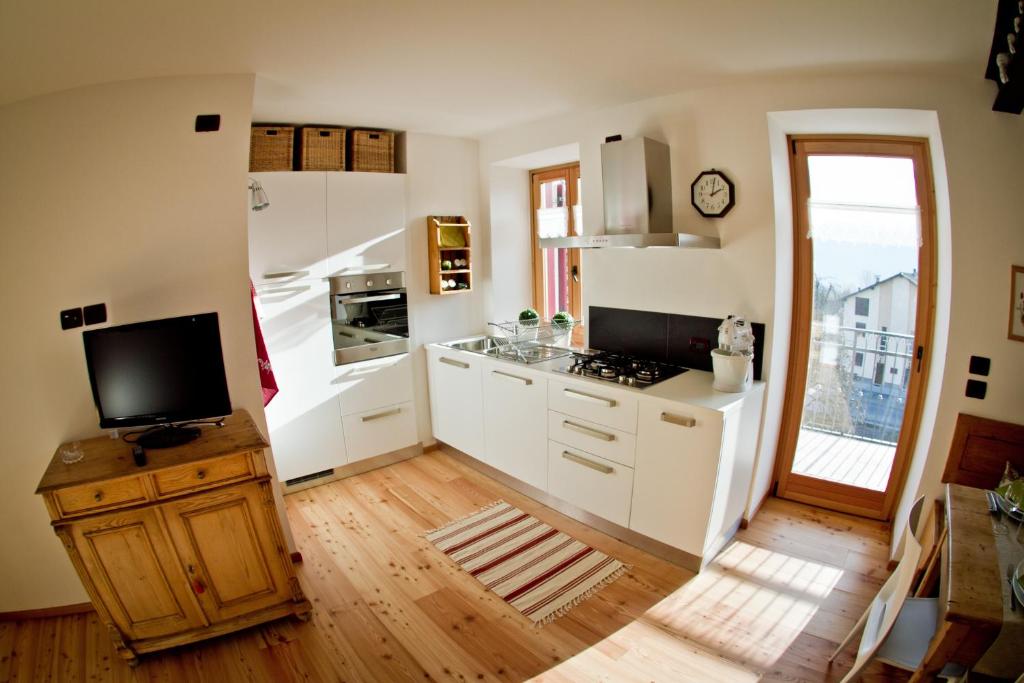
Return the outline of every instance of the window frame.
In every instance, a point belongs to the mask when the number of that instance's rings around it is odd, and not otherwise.
[[[540,185],[545,182],[561,179],[566,180],[568,216],[568,229],[570,235],[576,234],[575,217],[573,208],[579,201],[579,193],[580,165],[578,161],[567,164],[530,170],[531,209],[530,226],[531,233],[532,293],[533,307],[544,317],[544,274],[537,225],[537,211],[540,205]],[[582,303],[583,272],[579,248],[570,248],[568,252],[570,273],[574,268],[579,281],[569,280],[568,287],[569,308],[573,318],[583,324]]]

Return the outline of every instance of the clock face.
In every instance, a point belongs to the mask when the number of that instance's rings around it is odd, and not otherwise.
[[[735,205],[735,193],[733,183],[721,172],[712,169],[700,173],[691,185],[691,202],[701,215],[705,217],[722,217]]]

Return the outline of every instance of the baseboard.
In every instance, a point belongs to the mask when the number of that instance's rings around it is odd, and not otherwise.
[[[91,601],[82,603],[38,609],[7,612],[0,612],[0,621],[17,621],[31,619],[49,618],[89,613],[95,611]]]
[[[322,485],[384,467],[421,455],[424,451],[424,445],[419,443],[414,445],[336,468],[331,475],[291,485],[282,484],[282,492],[286,495]]]
[[[739,529],[744,529],[748,528],[749,524],[756,516],[758,514],[768,498],[771,497],[772,488],[770,486],[753,509],[749,516],[745,516],[741,518]]]
[[[676,565],[694,572],[699,572],[703,565],[702,558],[673,547],[606,520],[574,506],[492,467],[445,443],[438,441],[435,448],[430,450],[437,450],[530,498],[541,504],[641,550]]]

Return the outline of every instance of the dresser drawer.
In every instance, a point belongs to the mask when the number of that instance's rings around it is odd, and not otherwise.
[[[553,411],[548,411],[548,436],[550,440],[574,447],[630,467],[634,467],[636,439],[635,435],[578,418]]]
[[[550,440],[549,449],[548,492],[552,495],[602,518],[624,527],[628,527],[633,483],[633,469],[583,451]]]
[[[582,384],[549,381],[549,398],[548,403],[549,409],[623,431],[635,434],[637,425],[637,399],[624,390],[610,390],[595,383]]]
[[[143,479],[138,476],[83,485],[55,491],[54,498],[63,516],[79,515],[144,502],[149,498]]]
[[[254,477],[252,461],[248,451],[227,456],[193,463],[160,471],[153,475],[154,487],[158,497],[165,497],[182,493],[196,491]]]

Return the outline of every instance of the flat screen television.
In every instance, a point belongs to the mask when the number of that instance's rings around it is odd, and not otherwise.
[[[181,424],[225,416],[231,413],[217,313],[205,313],[91,330],[83,333],[86,361],[94,400],[99,413],[101,429],[143,426],[161,426],[137,439],[143,446],[151,448],[179,445],[197,437],[198,428],[181,428]]]

